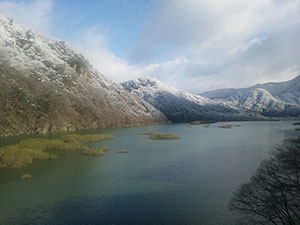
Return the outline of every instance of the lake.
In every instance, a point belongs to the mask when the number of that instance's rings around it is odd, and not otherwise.
[[[234,216],[227,210],[228,203],[232,194],[242,182],[246,182],[255,171],[262,159],[266,158],[274,146],[281,143],[286,136],[295,133],[292,121],[279,121],[277,122],[241,122],[215,123],[206,128],[202,125],[196,125],[189,127],[185,124],[172,124],[110,129],[90,130],[80,133],[105,133],[114,135],[115,139],[91,144],[91,146],[108,146],[112,149],[101,157],[94,157],[82,155],[78,152],[65,152],[56,160],[38,162],[29,168],[12,170],[0,169],[0,225],[40,225],[44,224],[59,225],[151,225],[233,225]],[[171,132],[181,137],[181,140],[151,140],[148,136],[140,134],[150,131],[162,132]],[[2,145],[18,141],[20,138],[0,139]],[[217,127],[225,124],[234,124],[242,126],[229,129],[222,129]],[[29,180],[21,180],[20,176],[25,173],[30,173],[33,177]],[[115,154],[119,149],[126,149],[129,153]]]

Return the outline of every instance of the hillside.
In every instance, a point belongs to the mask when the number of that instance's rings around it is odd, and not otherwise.
[[[175,122],[189,122],[197,120],[238,120],[255,119],[260,118],[259,115],[253,114],[248,114],[244,111],[230,103],[223,101],[209,100],[211,99],[198,95],[189,93],[166,85],[154,78],[145,76],[140,78],[122,83],[122,84],[129,92],[141,97],[146,101],[165,114],[170,121]]]
[[[70,48],[63,42],[54,41],[35,33],[28,29],[16,25],[0,14],[0,136],[67,131],[92,128],[99,128],[137,124],[145,124],[165,121],[166,119],[164,115],[141,98],[129,93],[120,85],[110,81],[92,67],[84,57]]]
[[[213,100],[222,100],[232,104],[243,109],[259,113],[265,116],[290,116],[297,117],[300,113],[300,76],[296,77],[296,78],[286,82],[270,83],[262,84],[258,84],[252,87],[247,88],[235,89],[221,89],[213,91],[203,93],[199,94]]]
[[[264,84],[259,84],[253,87],[254,88],[262,88],[266,90],[271,93],[274,97],[282,101],[289,103],[296,104],[300,104],[300,75],[295,78],[291,80],[284,82],[272,82]]]

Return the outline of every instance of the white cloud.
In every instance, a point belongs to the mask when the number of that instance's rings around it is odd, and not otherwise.
[[[72,43],[83,55],[87,57],[93,66],[102,73],[109,78],[115,81],[121,81],[129,79],[133,76],[137,74],[143,72],[135,67],[128,64],[123,60],[114,55],[109,49],[107,43],[107,35],[105,30],[106,29],[100,26],[94,26],[82,32]]]
[[[78,32],[77,38],[68,41],[88,58],[93,65],[107,77],[115,81],[123,81],[145,75],[154,76],[169,84],[195,92],[200,92],[212,89],[230,87],[245,87],[259,82],[276,81],[286,80],[300,74],[300,43],[300,0],[230,0],[226,1],[214,0],[169,0],[157,1],[153,0],[152,4],[153,8],[148,14],[148,18],[143,30],[132,47],[131,61],[122,59],[111,51],[107,42],[111,36],[105,27],[97,25]],[[51,28],[54,14],[52,6],[52,0],[17,0],[13,1],[7,0],[0,2],[0,9],[6,16],[13,17],[16,22],[48,35],[52,36]]]
[[[299,56],[300,52],[300,0],[230,0],[226,1],[212,0],[168,0],[158,2],[146,25],[132,56],[133,62],[140,64],[150,63],[156,59],[158,49],[167,50],[170,56],[174,58],[183,53],[187,58],[180,71],[183,72],[177,78],[176,86],[197,92],[215,88],[246,86],[265,81],[277,81],[291,78],[300,74]],[[166,70],[165,77],[172,76],[174,71]]]
[[[0,1],[0,12],[4,14],[4,15],[8,17],[13,18],[14,22],[18,23],[31,28],[34,30],[44,34],[51,35],[50,29],[52,6],[53,3],[52,0],[34,0],[30,2],[26,1],[14,1],[8,0],[10,1]]]
[[[111,52],[108,47],[107,41],[108,35],[105,27],[101,26],[94,26],[82,32],[78,36],[71,44],[80,52],[87,57],[93,66],[107,77],[112,80],[118,82],[124,81],[132,79],[139,77],[143,75],[153,76],[158,78],[163,81],[170,82],[175,79],[183,72],[182,69],[187,62],[187,60],[184,56],[180,56],[172,60],[167,61],[160,63],[154,63],[143,65],[131,65],[124,60],[118,57]],[[170,76],[165,76],[166,73]]]

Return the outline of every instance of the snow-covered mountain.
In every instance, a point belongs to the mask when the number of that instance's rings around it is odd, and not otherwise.
[[[253,114],[246,114],[245,111],[233,105],[222,100],[212,100],[208,98],[170,87],[166,85],[154,78],[145,76],[140,78],[122,83],[122,86],[126,88],[130,92],[141,97],[146,101],[165,114],[170,121],[175,122],[186,122],[198,120],[232,120],[257,118],[257,115]]]
[[[88,63],[84,57],[71,49],[63,42],[54,41],[15,24],[0,13],[0,136],[14,135],[32,133],[41,133],[92,128],[119,126],[134,124],[144,124],[165,121],[166,117],[160,112],[141,98],[131,94],[120,85],[106,79]]]
[[[287,103],[298,104],[300,104],[300,75],[295,78],[291,80],[284,82],[272,82],[264,84],[258,84],[253,87],[254,88],[262,88],[268,91],[269,92],[276,98]]]
[[[298,116],[300,113],[300,75],[294,79],[286,82],[259,84],[252,87],[247,88],[235,89],[222,89],[199,94],[213,100],[223,100],[236,106],[246,110],[259,113],[265,116]]]

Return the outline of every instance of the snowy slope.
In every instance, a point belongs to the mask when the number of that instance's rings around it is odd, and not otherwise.
[[[259,84],[249,88],[237,89],[223,89],[202,93],[201,95],[211,99],[212,100],[224,100],[238,107],[251,111],[259,113],[265,116],[298,116],[300,113],[300,105],[298,104],[300,101],[300,76],[290,81],[279,83],[275,83]]]
[[[207,98],[170,87],[166,85],[154,78],[144,76],[140,78],[122,83],[123,86],[130,92],[141,97],[146,101],[165,114],[168,118],[170,120],[174,122],[186,122],[198,120],[223,120],[246,119],[252,118],[255,115],[246,115],[244,111],[236,107],[232,104],[221,100],[219,101],[214,101]]]
[[[274,97],[282,101],[289,103],[300,104],[300,75],[295,78],[291,80],[285,82],[281,82],[275,83],[275,82],[263,84],[259,84],[253,87],[254,88],[262,88],[266,90],[271,93]]]
[[[89,128],[120,126],[132,124],[143,124],[163,121],[167,120],[164,115],[141,98],[130,94],[120,85],[107,80],[97,71],[93,68],[83,56],[75,52],[64,43],[51,40],[13,23],[0,14],[0,136],[14,135],[28,133],[41,133]]]

